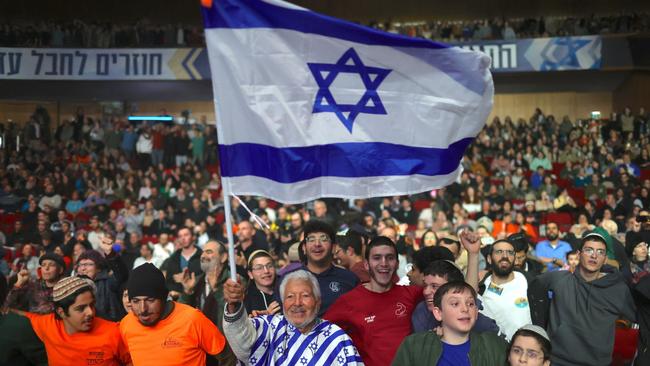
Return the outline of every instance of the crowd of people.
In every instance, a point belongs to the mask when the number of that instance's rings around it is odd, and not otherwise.
[[[299,205],[284,205],[262,197],[232,197],[236,274],[230,273],[214,125],[133,124],[117,118],[87,116],[81,108],[72,119],[54,127],[46,109],[38,108],[28,123],[4,129],[6,146],[0,152],[0,241],[2,248],[0,294],[8,314],[0,315],[0,363],[67,365],[80,358],[96,364],[203,364],[328,365],[503,365],[608,365],[613,360],[615,327],[624,321],[640,326],[636,365],[649,364],[650,286],[648,247],[650,240],[650,117],[643,109],[635,113],[628,109],[605,120],[560,120],[538,109],[527,119],[496,118],[481,131],[463,159],[463,173],[453,185],[412,196],[349,200],[325,198]]]
[[[602,16],[575,17],[571,16],[531,17],[527,18],[507,19],[500,18],[477,20],[428,21],[410,22],[376,23],[370,24],[374,27],[394,33],[446,42],[462,42],[488,40],[510,40],[532,38],[619,34],[646,32],[650,29],[650,15],[645,13],[633,13]]]
[[[85,21],[77,19],[72,21],[62,22],[49,21],[33,22],[7,22],[0,26],[0,44],[6,47],[43,47],[62,48],[66,47],[101,48],[148,47],[205,47],[203,29],[199,25],[177,24],[153,24],[145,19],[132,24],[118,24],[108,21]]]
[[[623,14],[581,17],[565,16],[508,19],[500,18],[476,20],[427,20],[403,22],[370,22],[371,27],[405,35],[447,42],[456,42],[490,40],[510,40],[528,38],[618,34],[646,32],[650,29],[650,16],[646,13]],[[0,44],[9,47],[74,47],[97,48],[142,47],[205,47],[205,41],[202,26],[187,24],[154,24],[145,18],[133,24],[115,24],[111,22],[77,20],[65,22],[43,21],[38,23],[10,22],[0,26]]]

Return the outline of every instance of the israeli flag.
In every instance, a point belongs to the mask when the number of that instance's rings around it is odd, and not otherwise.
[[[489,69],[490,59],[484,54],[430,41],[387,33],[319,14],[279,0],[213,0],[204,2],[203,13],[216,108],[222,181],[225,194],[259,195],[287,203],[298,203],[322,197],[360,198],[417,193],[448,185],[460,175],[460,163],[465,150],[482,128],[492,108],[494,89]]]

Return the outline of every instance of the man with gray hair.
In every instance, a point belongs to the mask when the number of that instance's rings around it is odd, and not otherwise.
[[[244,289],[241,284],[230,279],[224,285],[224,297],[227,302],[223,325],[227,340],[238,359],[246,364],[285,365],[307,364],[314,365],[364,365],[349,336],[339,326],[317,317],[321,302],[321,294],[318,281],[314,275],[305,270],[297,270],[284,276],[280,288],[284,315],[262,315],[249,319],[243,305]]]

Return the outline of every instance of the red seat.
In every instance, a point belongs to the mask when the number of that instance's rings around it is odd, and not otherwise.
[[[625,365],[632,361],[635,355],[637,348],[639,333],[639,329],[617,328],[615,332],[615,339],[612,357],[612,365]]]
[[[556,181],[556,185],[560,188],[569,188],[571,185],[571,181],[567,179],[559,178],[557,178]]]
[[[218,212],[215,217],[215,220],[217,224],[222,225],[224,223],[225,219],[225,214],[221,211],[222,212]]]
[[[115,200],[110,204],[110,208],[115,210],[118,211],[124,208],[124,201],[122,200]]]
[[[210,173],[210,175],[217,173],[218,175],[219,169],[219,165],[217,164],[211,164],[206,166],[206,170]]]
[[[431,201],[423,199],[420,200],[418,200],[413,203],[413,209],[418,212],[420,212],[426,208],[430,207]]]
[[[15,249],[11,247],[6,247],[5,245],[4,250],[4,257],[3,257],[8,264],[9,264],[13,263],[14,257],[14,253]]]
[[[565,167],[565,163],[559,163],[555,162],[557,163],[552,163],[552,173],[557,176],[559,177],[559,176],[561,172],[564,168]]]
[[[503,184],[503,179],[493,178],[490,179],[490,184],[493,185],[499,186]]]
[[[573,225],[573,219],[571,215],[571,214],[563,212],[552,212],[547,214],[546,214],[544,218],[547,225],[549,222],[554,222],[559,225],[557,226],[564,225]]]
[[[643,169],[641,170],[640,179],[641,181],[650,180],[650,169]]]
[[[586,201],[585,198],[585,189],[583,188],[577,188],[569,187],[568,186],[567,191],[569,195],[575,202],[578,207],[583,207]]]

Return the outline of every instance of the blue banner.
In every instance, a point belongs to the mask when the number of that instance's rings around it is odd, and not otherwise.
[[[210,80],[210,74],[207,50],[203,48],[139,49],[59,49],[37,48],[0,48],[0,79],[33,80]],[[493,72],[525,72],[581,70],[600,69],[602,65],[602,40],[600,36],[525,39],[510,41],[487,41],[452,44],[459,47],[484,53],[492,58],[491,68]]]
[[[567,37],[524,39],[511,41],[487,41],[455,44],[462,48],[483,52],[492,58],[492,72],[520,72],[581,70],[600,69],[602,62],[602,41],[600,36],[580,36],[578,37]]]

